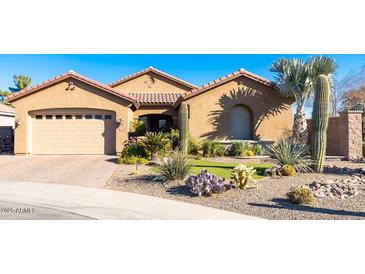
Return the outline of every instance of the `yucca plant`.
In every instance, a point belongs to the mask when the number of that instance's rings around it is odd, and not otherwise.
[[[293,166],[297,172],[310,172],[313,170],[309,167],[312,163],[308,157],[309,153],[309,149],[307,145],[299,144],[295,142],[290,138],[284,138],[279,140],[276,144],[266,147],[267,154],[274,159],[276,163],[282,167],[285,165]]]
[[[165,149],[169,146],[170,142],[168,138],[161,132],[156,133],[154,132],[147,132],[144,138],[140,140],[139,144],[151,155],[151,160],[156,160],[157,158],[158,153],[161,151],[162,152],[167,150]]]
[[[163,181],[182,180],[188,175],[191,169],[191,166],[187,158],[180,154],[176,154],[176,155],[169,157],[163,159],[162,164],[158,167],[158,171],[162,177]]]

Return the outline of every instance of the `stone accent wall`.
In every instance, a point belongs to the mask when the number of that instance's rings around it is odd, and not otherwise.
[[[333,117],[329,118],[329,121],[327,133],[327,145],[326,156],[344,156],[349,160],[362,158],[362,111],[347,110],[340,113],[339,117]],[[311,141],[312,129],[312,120],[307,120],[308,124],[309,138],[309,142]]]

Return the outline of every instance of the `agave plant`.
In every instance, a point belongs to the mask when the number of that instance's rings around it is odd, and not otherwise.
[[[207,170],[202,170],[200,174],[196,175],[192,175],[186,180],[186,184],[194,195],[200,196],[204,195],[205,196],[210,196],[214,193],[220,194],[221,193],[232,188],[232,184],[226,184],[224,179],[220,179],[215,175],[210,173],[209,174]]]
[[[162,164],[158,167],[158,171],[162,177],[163,181],[182,180],[188,175],[191,169],[191,166],[188,161],[183,155],[179,154],[177,154],[177,155],[163,159]]]
[[[152,160],[156,160],[157,156],[160,151],[165,151],[167,147],[168,147],[170,142],[162,132],[154,133],[156,132],[148,132],[145,134],[145,138],[144,138],[140,140],[140,144],[151,156]]]
[[[289,138],[283,138],[278,141],[277,144],[266,147],[267,154],[273,158],[279,166],[289,165],[294,167],[297,172],[310,172],[313,170],[309,167],[313,162],[308,158],[309,150],[308,145],[299,144]]]

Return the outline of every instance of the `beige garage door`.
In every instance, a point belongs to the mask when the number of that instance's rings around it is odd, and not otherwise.
[[[115,116],[113,112],[91,111],[84,112],[80,110],[68,111],[53,111],[35,112],[31,114],[32,122],[32,154],[115,154]]]

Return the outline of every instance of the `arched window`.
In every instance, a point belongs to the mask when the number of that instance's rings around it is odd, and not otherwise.
[[[251,139],[251,114],[250,110],[246,107],[242,105],[236,105],[231,109],[230,114],[230,131],[231,139],[238,139],[247,140]]]

